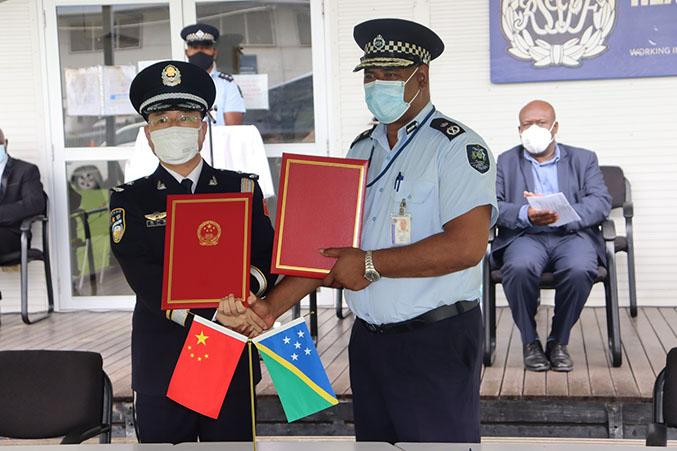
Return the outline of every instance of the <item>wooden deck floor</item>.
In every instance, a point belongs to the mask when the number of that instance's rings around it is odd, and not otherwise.
[[[583,399],[600,398],[637,400],[651,398],[653,383],[658,372],[663,368],[667,351],[677,345],[677,308],[641,308],[637,318],[631,318],[626,310],[621,311],[621,327],[623,342],[623,366],[619,368],[610,367],[606,350],[606,331],[604,310],[600,308],[585,308],[581,319],[573,331],[569,347],[576,366],[572,373],[530,373],[523,370],[520,338],[507,308],[499,308],[497,319],[497,354],[494,366],[483,369],[481,393],[484,399],[572,397]],[[130,398],[130,346],[131,314],[126,312],[94,313],[90,312],[54,313],[50,319],[27,327],[16,314],[3,314],[0,329],[0,349],[74,349],[100,352],[104,359],[104,368],[112,380],[116,398]],[[350,396],[347,348],[352,316],[340,321],[335,317],[333,309],[319,309],[319,352],[336,393],[340,396]],[[552,308],[541,308],[538,318],[540,336],[545,338]],[[272,395],[274,389],[264,369],[264,378],[257,388],[258,395]]]

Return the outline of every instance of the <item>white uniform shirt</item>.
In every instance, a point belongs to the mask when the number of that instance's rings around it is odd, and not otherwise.
[[[210,73],[216,87],[216,95],[214,105],[216,125],[225,125],[224,116],[224,112],[236,112],[245,113],[246,111],[243,97],[238,86],[231,76],[218,71],[214,68]]]
[[[348,153],[348,158],[371,159],[368,177],[362,233],[362,249],[373,250],[393,247],[391,232],[391,217],[398,214],[402,199],[406,201],[406,213],[411,214],[411,242],[413,243],[443,231],[444,224],[480,205],[492,205],[491,224],[495,224],[498,214],[495,181],[495,160],[480,136],[466,126],[435,111],[432,104],[428,104],[413,121],[398,131],[398,143],[391,149],[388,144],[385,125],[377,125],[370,134],[366,132],[359,136]],[[472,300],[481,297],[481,264],[468,269],[437,277],[413,278],[383,278],[360,291],[345,290],[349,306],[356,316],[372,324],[386,324],[408,320],[440,306],[463,300]],[[413,134],[413,138],[396,158],[397,152]],[[373,182],[390,165],[389,169],[375,182]],[[402,179],[397,183],[398,174]]]

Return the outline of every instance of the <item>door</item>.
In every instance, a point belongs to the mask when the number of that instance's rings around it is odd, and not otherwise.
[[[110,250],[108,236],[109,224],[108,203],[109,189],[124,182],[124,163],[133,154],[135,141],[144,121],[131,107],[128,100],[128,84],[139,70],[156,61],[166,59],[186,60],[180,29],[199,20],[217,26],[222,32],[219,44],[218,70],[234,75],[244,93],[247,110],[244,123],[255,125],[262,134],[276,184],[282,151],[317,154],[327,154],[326,99],[322,10],[321,0],[257,1],[167,0],[45,0],[45,74],[49,99],[49,139],[53,144],[53,192],[54,211],[52,223],[56,258],[55,271],[58,281],[58,309],[128,309],[134,306],[134,296]],[[276,199],[269,199],[269,205],[274,206]]]

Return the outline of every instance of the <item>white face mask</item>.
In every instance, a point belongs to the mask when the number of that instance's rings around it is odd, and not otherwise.
[[[534,124],[520,134],[522,145],[530,154],[538,154],[543,153],[554,139],[555,138],[551,135],[551,131],[554,126],[555,122],[553,122],[553,125],[548,129]]]
[[[150,136],[154,146],[154,150],[158,158],[163,162],[169,164],[176,165],[185,163],[193,158],[199,152],[198,145],[199,128],[175,126],[150,132]]]

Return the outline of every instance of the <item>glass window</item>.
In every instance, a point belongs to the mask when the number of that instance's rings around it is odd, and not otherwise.
[[[68,183],[69,228],[71,271],[70,270],[73,296],[107,295],[133,295],[132,291],[129,287],[115,258],[111,252],[109,238],[109,189],[123,183],[122,161],[69,161],[66,166],[66,174]]]
[[[315,130],[310,10],[310,0],[280,1],[249,1],[198,2],[196,10],[198,21],[208,23],[218,28],[221,33],[218,45],[217,69],[226,73],[237,74],[236,79],[243,92],[247,109],[244,120],[245,124],[254,124],[259,130],[265,143],[280,143],[315,142]],[[256,86],[267,77],[267,102],[261,102],[261,97],[253,98],[256,89],[249,91],[248,86]]]
[[[169,5],[135,4],[131,5],[97,6],[61,6],[57,8],[58,41],[62,87],[62,103],[64,123],[64,139],[66,147],[87,147],[133,145],[139,126],[143,124],[142,118],[135,113],[128,99],[129,85],[139,69],[152,62],[171,58],[169,12]]]

